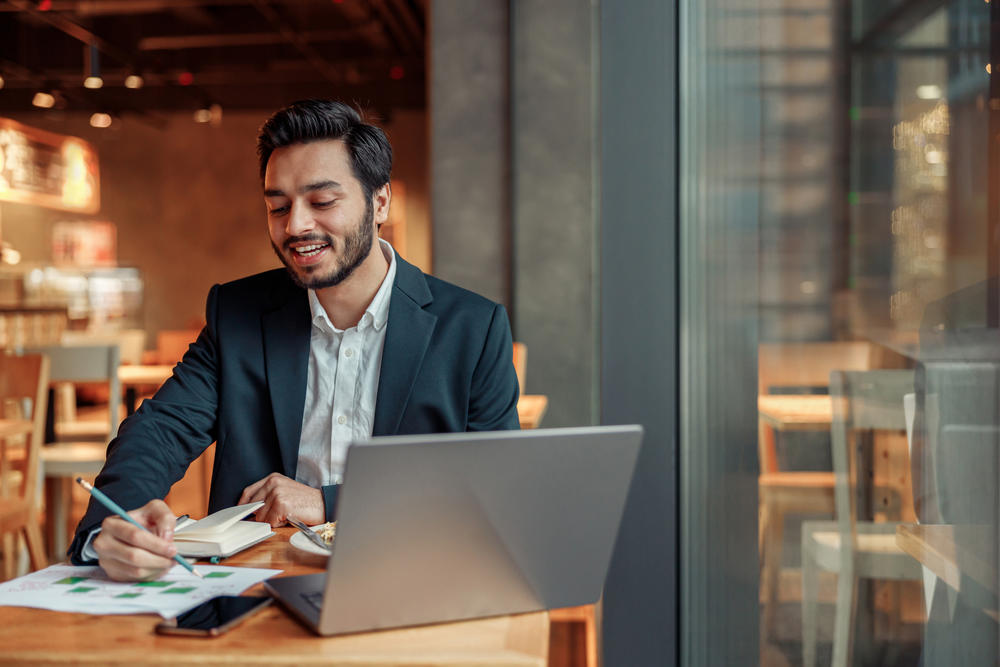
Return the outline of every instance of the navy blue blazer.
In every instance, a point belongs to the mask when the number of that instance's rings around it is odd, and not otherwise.
[[[109,445],[106,463],[95,485],[129,511],[155,498],[163,498],[188,467],[212,442],[217,442],[208,511],[212,512],[236,504],[244,488],[274,471],[295,478],[306,389],[311,327],[307,292],[294,284],[283,268],[212,287],[206,303],[206,326],[159,391],[121,424],[118,436]],[[372,435],[411,434],[520,428],[517,415],[518,385],[512,359],[512,338],[505,308],[476,294],[422,273],[396,255],[397,269],[390,302]],[[109,512],[92,500],[77,529],[69,554],[78,563],[84,540]],[[334,520],[337,485],[322,488],[327,520]]]

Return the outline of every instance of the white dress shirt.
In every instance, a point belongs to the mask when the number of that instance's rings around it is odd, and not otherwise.
[[[357,325],[342,331],[334,326],[313,290],[308,291],[312,323],[306,392],[295,480],[315,488],[341,483],[347,447],[351,441],[367,439],[371,436],[392,287],[396,271],[395,254],[388,242],[378,239],[389,264],[389,269],[380,287]]]

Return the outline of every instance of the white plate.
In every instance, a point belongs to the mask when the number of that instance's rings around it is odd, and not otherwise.
[[[292,536],[290,540],[291,545],[301,550],[311,553],[323,556],[329,556],[331,552],[328,548],[322,548],[310,541],[308,537],[297,530]]]

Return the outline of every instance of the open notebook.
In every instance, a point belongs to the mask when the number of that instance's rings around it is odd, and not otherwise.
[[[270,524],[242,519],[264,505],[263,500],[220,510],[200,520],[187,519],[179,522],[175,529],[174,540],[180,555],[188,557],[227,557],[274,535]]]

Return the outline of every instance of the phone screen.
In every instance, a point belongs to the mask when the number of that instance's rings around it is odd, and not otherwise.
[[[176,619],[176,628],[185,630],[208,631],[225,625],[271,602],[270,597],[219,596],[205,602],[180,615]]]

